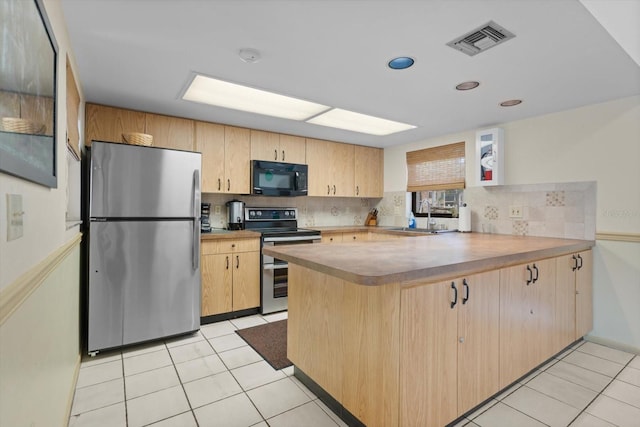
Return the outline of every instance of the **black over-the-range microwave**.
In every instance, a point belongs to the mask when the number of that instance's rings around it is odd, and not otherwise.
[[[304,164],[295,164],[256,160],[252,160],[251,165],[251,178],[252,194],[256,195],[271,196],[306,196],[308,192],[308,166]]]

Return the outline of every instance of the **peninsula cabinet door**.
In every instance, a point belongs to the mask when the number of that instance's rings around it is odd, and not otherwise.
[[[491,271],[466,277],[402,290],[401,342],[401,426],[444,426],[499,391],[499,301],[500,279],[499,271]]]
[[[498,269],[484,273],[474,275],[456,281],[459,293],[457,306],[458,312],[458,417],[500,390],[499,375],[499,309],[500,275]]]
[[[451,287],[452,281],[446,281],[402,290],[401,297],[400,388],[400,423],[402,427],[444,426],[457,417],[457,333],[458,311],[450,306],[455,293]]]
[[[576,330],[575,338],[576,340],[584,336],[593,329],[593,265],[592,250],[577,253],[578,263],[578,267],[575,272],[576,278],[575,293],[576,291]]]
[[[507,268],[500,271],[500,387],[504,388],[555,354],[557,339],[555,305],[556,259],[549,259]]]

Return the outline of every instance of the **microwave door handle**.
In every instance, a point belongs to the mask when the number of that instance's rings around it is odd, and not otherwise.
[[[297,170],[295,173],[295,190],[299,190],[300,188],[300,174]]]

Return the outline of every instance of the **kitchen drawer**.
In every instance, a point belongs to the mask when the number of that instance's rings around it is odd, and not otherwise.
[[[205,255],[225,253],[235,253],[256,251],[260,251],[260,239],[254,238],[249,239],[225,239],[205,241],[201,242],[201,254]]]

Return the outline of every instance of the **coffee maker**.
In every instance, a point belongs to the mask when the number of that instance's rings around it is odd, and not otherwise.
[[[245,203],[236,199],[226,202],[227,212],[227,223],[228,221],[227,230],[242,230],[245,228],[244,219],[244,213]]]

